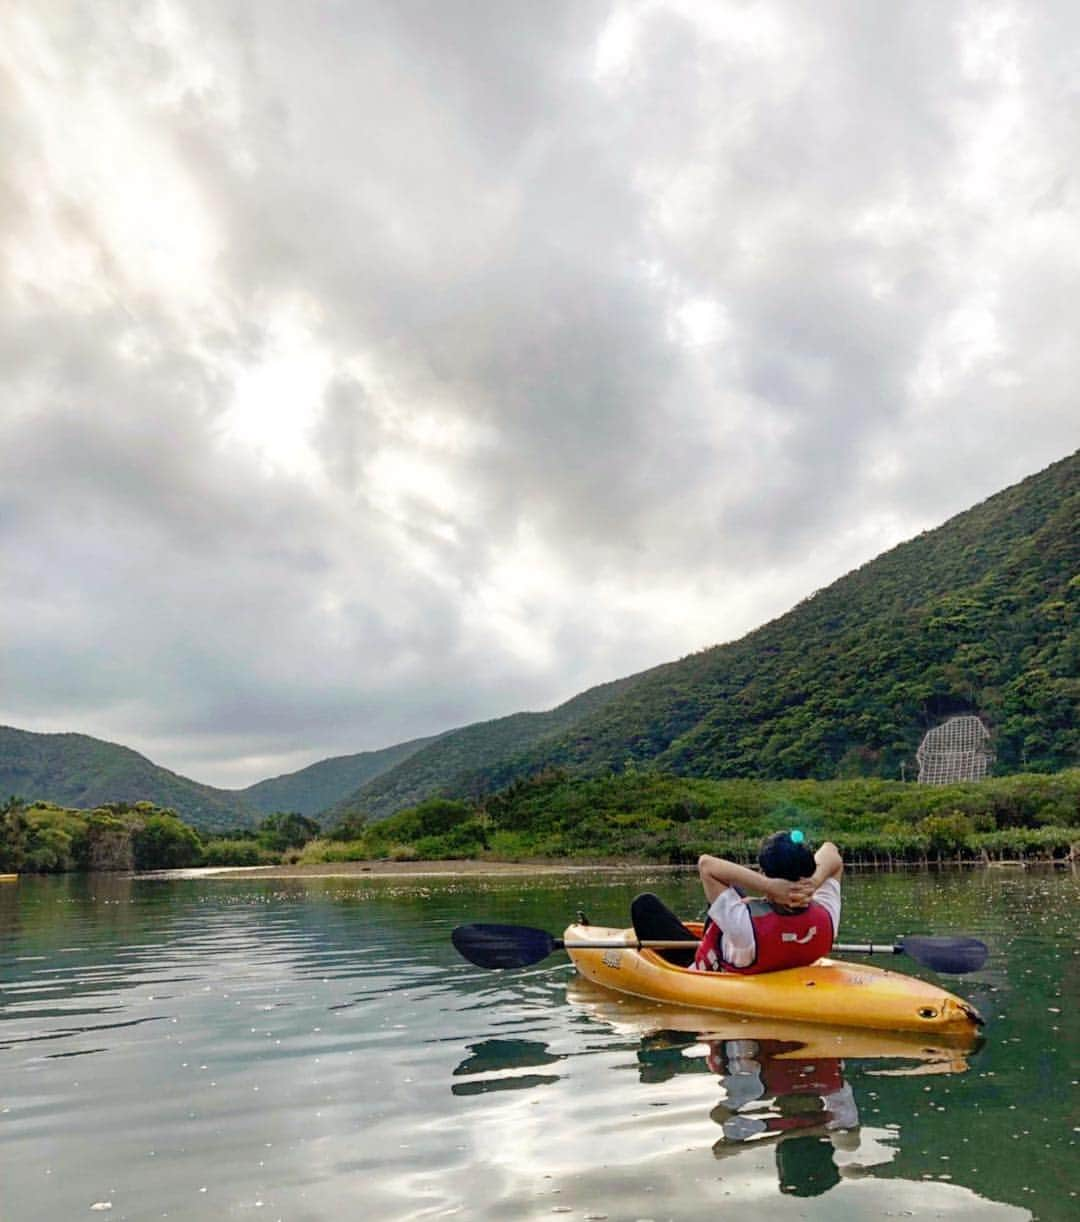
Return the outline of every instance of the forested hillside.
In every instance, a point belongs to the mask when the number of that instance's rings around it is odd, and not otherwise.
[[[516,714],[449,732],[361,788],[326,813],[324,825],[356,812],[380,816],[411,806],[431,794],[445,792],[470,795],[478,781],[482,790],[487,787],[486,775],[497,770],[502,761],[518,757],[522,753],[564,733],[580,721],[633,688],[646,673],[594,687],[548,712]]]
[[[292,773],[261,781],[237,792],[239,798],[263,814],[287,810],[311,817],[332,806],[361,786],[390,769],[436,740],[436,736],[414,740],[383,749],[323,760]]]
[[[0,726],[0,795],[57,803],[65,807],[91,809],[113,803],[147,802],[176,812],[192,825],[203,829],[253,825],[259,812],[239,795],[200,784],[158,766],[129,748],[74,733],[41,734]]]
[[[346,805],[379,817],[432,794],[473,797],[553,766],[581,776],[648,766],[690,776],[780,778],[900,777],[903,764],[913,776],[915,751],[925,730],[953,712],[977,712],[992,726],[997,773],[1056,770],[1080,763],[1080,619],[1080,455],[1075,455],[863,566],[746,637],[633,677],[613,697],[564,728],[550,727],[527,744],[489,737],[483,726],[456,732],[357,792]]]
[[[1074,456],[860,568],[736,644],[715,648],[671,666],[581,726],[538,760],[588,768],[620,767],[628,758],[689,775],[717,777],[834,777],[848,775],[898,776],[900,762],[911,761],[924,730],[952,712],[979,712],[993,728],[998,773],[1058,769],[1079,763],[1080,651],[1080,456]]]

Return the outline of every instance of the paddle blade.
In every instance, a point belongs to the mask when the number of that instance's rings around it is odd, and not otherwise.
[[[940,937],[906,936],[899,941],[903,952],[918,962],[944,973],[959,974],[980,970],[988,957],[988,947],[982,942],[972,937]]]
[[[454,946],[463,957],[477,966],[488,969],[520,968],[539,962],[561,947],[562,943],[543,930],[524,926],[471,923],[454,928],[451,937]]]

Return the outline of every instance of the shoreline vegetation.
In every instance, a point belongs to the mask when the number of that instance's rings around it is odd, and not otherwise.
[[[554,770],[469,801],[433,798],[379,821],[353,813],[324,828],[316,820],[291,811],[270,815],[255,829],[202,833],[184,823],[173,811],[146,802],[114,803],[86,811],[12,797],[0,807],[0,872],[143,871],[259,867],[303,873],[365,873],[444,872],[453,864],[470,873],[485,867],[497,873],[515,865],[535,868],[687,866],[705,851],[753,862],[761,836],[781,828],[800,827],[811,841],[834,840],[850,865],[880,867],[1080,861],[1080,768],[1051,774],[1026,773],[943,787],[867,779],[836,781],[705,780],[632,767],[597,778],[576,778]]]

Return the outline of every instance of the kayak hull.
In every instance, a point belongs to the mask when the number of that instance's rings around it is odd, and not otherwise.
[[[890,1031],[914,1031],[943,1036],[969,1035],[983,1023],[977,1011],[966,1001],[928,982],[874,966],[823,959],[810,966],[748,976],[735,973],[696,972],[670,964],[657,951],[635,948],[635,931],[574,924],[564,931],[564,945],[581,976],[610,989],[659,1002],[731,1014]],[[589,949],[577,943],[607,941],[626,944],[604,949]]]
[[[844,1059],[896,1060],[905,1062],[904,1067],[881,1071],[893,1076],[964,1072],[968,1067],[967,1056],[982,1044],[982,1036],[973,1028],[959,1033],[928,1033],[826,1025],[799,1020],[737,1015],[654,1001],[618,993],[576,974],[567,984],[567,1000],[574,1007],[623,1034],[646,1042],[691,1033],[701,1045],[737,1039],[768,1043],[772,1060],[836,1057]]]

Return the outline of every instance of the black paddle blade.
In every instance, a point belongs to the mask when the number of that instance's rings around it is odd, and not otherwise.
[[[524,926],[474,923],[455,927],[450,938],[458,952],[471,963],[486,969],[520,968],[539,962],[561,947],[562,943],[543,930]]]
[[[959,974],[980,970],[988,957],[988,947],[982,942],[972,937],[940,937],[906,936],[899,941],[903,952],[919,962],[937,971],[950,974]]]

